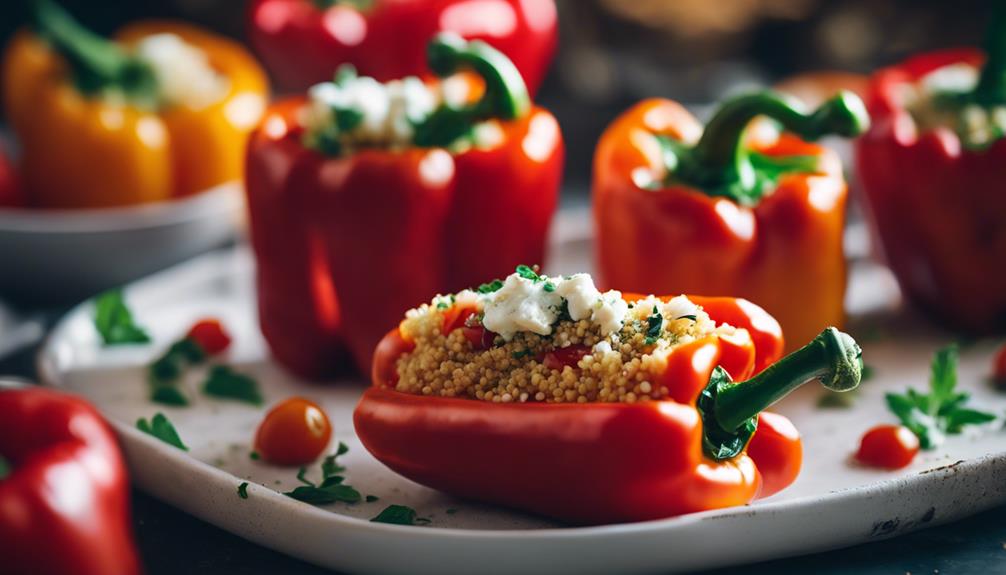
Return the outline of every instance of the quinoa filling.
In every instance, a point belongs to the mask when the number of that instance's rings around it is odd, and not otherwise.
[[[677,347],[710,335],[732,335],[741,330],[725,324],[717,325],[706,313],[683,295],[665,302],[652,296],[625,303],[618,291],[598,292],[587,274],[559,278],[522,274],[520,270],[504,280],[481,286],[482,293],[469,290],[450,296],[442,296],[409,312],[400,326],[402,336],[414,342],[416,348],[398,358],[396,390],[407,393],[498,402],[543,402],[547,403],[632,402],[662,399],[669,394],[662,381],[669,354]],[[493,326],[513,330],[500,333],[487,329]]]

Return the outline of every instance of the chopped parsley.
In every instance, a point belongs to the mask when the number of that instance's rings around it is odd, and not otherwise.
[[[515,359],[520,359],[527,356],[531,353],[531,351],[527,349],[519,351],[516,351],[512,353],[512,357]]]
[[[238,486],[237,491],[240,498],[244,499],[248,499],[247,487],[249,486],[249,482],[243,482]]]
[[[207,395],[219,398],[233,399],[254,405],[262,405],[264,400],[256,380],[244,374],[239,373],[224,365],[216,365],[211,369],[208,377],[203,385],[203,392]]]
[[[533,268],[525,265],[518,265],[515,271],[518,276],[532,281],[536,283],[544,282],[543,290],[550,293],[556,290],[555,284],[548,280],[547,277],[539,275],[537,272],[537,265]]]
[[[694,314],[687,314],[685,315],[679,316],[675,318],[676,320],[687,319],[693,322],[697,321],[697,316]]]
[[[183,443],[176,429],[163,413],[159,412],[153,416],[149,422],[144,417],[137,420],[136,425],[137,429],[184,451],[188,451],[188,447]]]
[[[260,454],[256,451],[251,451],[249,454],[249,458],[256,461],[261,459],[261,458]]]
[[[651,315],[647,317],[647,328],[645,333],[646,337],[645,342],[648,346],[654,344],[659,338],[662,332],[663,326],[663,318],[659,311],[657,306],[654,306]]]
[[[141,327],[136,324],[131,312],[126,303],[121,290],[112,290],[99,295],[95,300],[94,324],[96,329],[106,346],[150,343],[151,339],[148,333]]]
[[[323,460],[322,467],[323,478],[327,479],[345,471],[345,467],[337,463],[337,458],[342,455],[348,452],[348,446],[344,443],[340,441],[336,453],[328,456]]]
[[[932,360],[929,393],[923,393],[909,388],[904,394],[889,393],[885,396],[889,409],[897,416],[901,423],[917,436],[923,449],[932,449],[941,444],[947,435],[959,434],[965,426],[987,423],[996,419],[995,414],[965,407],[970,394],[955,390],[957,383],[958,349],[954,344],[937,351]]]
[[[4,457],[0,456],[0,481],[10,475],[11,471],[11,465]]]
[[[188,406],[190,403],[187,397],[183,394],[181,390],[174,386],[170,385],[153,385],[151,389],[150,400],[155,403],[166,405],[179,407]]]
[[[407,506],[394,504],[388,506],[376,516],[369,521],[374,522],[401,525],[408,525],[427,524],[431,522],[428,518],[417,517],[417,512],[413,509]]]
[[[316,505],[323,505],[337,502],[356,503],[362,500],[362,496],[355,488],[344,484],[344,477],[338,474],[344,472],[345,468],[337,463],[337,458],[348,451],[348,446],[340,442],[336,453],[328,456],[322,461],[322,484],[316,484],[306,478],[307,468],[301,467],[296,478],[304,484],[284,494],[300,501]]]
[[[492,293],[499,290],[503,287],[503,283],[500,279],[496,279],[491,282],[482,284],[475,289],[478,293],[485,294]]]
[[[365,500],[368,504],[369,503],[375,502],[379,500],[379,497],[374,495],[366,495]]]
[[[148,379],[152,385],[173,384],[180,378],[185,368],[191,365],[202,363],[206,358],[206,352],[195,340],[185,337],[172,344],[166,352],[148,366]]]

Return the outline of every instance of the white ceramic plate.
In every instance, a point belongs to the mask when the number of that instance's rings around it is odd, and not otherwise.
[[[930,354],[948,338],[896,315],[882,329],[898,329],[897,335],[864,342],[866,362],[875,369],[852,410],[817,409],[818,389],[804,388],[778,406],[804,433],[805,465],[799,480],[784,493],[748,506],[643,523],[568,529],[538,518],[450,498],[397,476],[370,457],[354,436],[350,415],[365,381],[310,384],[293,380],[270,362],[256,326],[251,262],[246,250],[212,254],[134,284],[126,293],[140,322],[151,329],[156,342],[150,347],[101,349],[85,304],[70,313],[53,332],[39,359],[43,381],[87,396],[101,408],[119,432],[138,486],[189,513],[251,540],[317,564],[351,572],[416,573],[662,573],[735,564],[850,545],[960,518],[1006,501],[1006,434],[994,427],[951,439],[941,448],[921,455],[911,467],[894,473],[857,467],[848,460],[864,430],[876,423],[891,421],[882,400],[884,391],[926,384]],[[221,317],[237,337],[227,361],[260,380],[269,404],[296,393],[320,400],[335,423],[335,440],[349,444],[347,481],[379,502],[312,507],[279,494],[296,486],[295,470],[277,468],[249,459],[250,443],[264,410],[195,394],[202,372],[185,381],[197,402],[189,408],[166,408],[149,404],[142,366],[204,314]],[[854,269],[849,306],[855,311],[861,339],[874,329],[871,318],[889,318],[898,296],[888,273],[881,268],[858,264]],[[558,273],[589,268],[590,240],[583,217],[566,215],[558,226],[550,271]],[[982,342],[964,348],[960,369],[961,383],[984,408],[1003,412],[1006,400],[984,384],[995,342]],[[173,421],[192,452],[181,452],[133,429],[134,421],[161,410]],[[432,521],[429,526],[396,526],[366,522],[390,503],[407,504]],[[251,481],[247,500],[237,497],[240,482]]]
[[[83,210],[40,210],[0,208],[0,270],[0,295],[13,300],[49,304],[66,304],[165,268],[225,243],[233,238],[243,216],[243,192],[240,184],[231,182],[185,199],[126,207]]]

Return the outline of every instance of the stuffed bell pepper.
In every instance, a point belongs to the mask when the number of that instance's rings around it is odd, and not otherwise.
[[[241,179],[245,141],[266,108],[267,77],[249,53],[236,43],[182,23],[140,22],[121,30],[114,41],[102,38],[85,29],[51,0],[32,2],[34,26],[17,34],[6,50],[3,66],[3,105],[20,144],[24,191],[28,205],[46,208],[97,208],[157,201],[194,194],[225,182]]]
[[[827,387],[844,392],[858,385],[862,363],[858,346],[849,336],[829,327],[802,348],[780,360],[783,344],[779,324],[760,308],[744,300],[724,297],[653,297],[599,291],[588,274],[549,278],[523,266],[504,280],[436,299],[411,311],[380,343],[374,356],[373,382],[354,411],[354,426],[364,446],[382,463],[412,480],[456,496],[490,502],[578,524],[639,521],[743,504],[783,489],[797,477],[803,459],[799,435],[786,417],[761,411],[810,379],[819,379]]]
[[[80,399],[47,389],[33,388],[0,390],[0,555],[3,559],[0,571],[9,575],[58,575],[72,573],[78,575],[134,575],[142,572],[133,539],[128,474],[114,434],[95,409]]]
[[[868,104],[875,125],[857,144],[857,165],[877,238],[904,293],[932,316],[953,327],[976,332],[986,332],[1006,327],[1006,10],[1000,9],[993,21],[986,53],[973,49],[959,49],[919,55],[899,65],[878,71],[871,80]]]
[[[330,78],[333,71],[342,64],[354,65],[359,73],[384,82],[412,75],[426,77],[430,72],[424,54],[427,41],[439,32],[454,32],[467,39],[485,41],[508,57],[521,73],[532,95],[536,92],[550,63],[557,39],[557,18],[554,0],[319,0],[254,0],[249,7],[248,35],[251,43],[282,89],[300,91]]]
[[[363,372],[369,370],[372,351],[385,332],[398,323],[402,311],[435,295],[476,285],[482,278],[505,274],[521,261],[542,261],[548,226],[556,205],[564,151],[559,125],[551,114],[531,104],[519,74],[506,57],[482,42],[466,42],[455,36],[441,35],[429,44],[429,67],[443,79],[459,71],[474,72],[484,80],[481,93],[448,88],[468,85],[465,75],[428,84],[415,77],[382,83],[343,67],[332,81],[313,86],[307,97],[281,102],[271,109],[249,144],[246,176],[252,241],[257,261],[260,325],[276,359],[294,372],[304,377],[321,377],[341,369],[349,353]]]
[[[645,293],[701,293],[750,298],[778,319],[792,344],[809,340],[826,325],[842,326],[846,271],[842,242],[847,190],[838,156],[827,148],[807,142],[832,133],[851,138],[864,130],[869,122],[860,99],[850,93],[841,93],[808,115],[799,111],[796,104],[770,92],[740,96],[722,104],[704,128],[679,104],[662,98],[643,101],[614,121],[599,141],[594,163],[593,200],[598,249],[599,280],[602,284]],[[770,122],[752,122],[762,116],[782,125],[783,132]]]

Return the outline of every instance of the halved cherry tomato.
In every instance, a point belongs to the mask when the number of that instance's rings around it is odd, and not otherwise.
[[[473,319],[478,310],[473,307],[466,307],[454,306],[446,311],[442,331],[446,335],[459,328],[463,330],[463,335],[476,350],[483,350],[492,347],[496,334],[488,330],[480,323],[476,323]]]
[[[1003,345],[1002,347],[996,355],[994,360],[992,376],[993,383],[1000,389],[1006,389],[1006,345]]]
[[[209,355],[215,355],[227,349],[231,342],[231,338],[229,334],[218,319],[212,318],[208,318],[200,320],[193,325],[188,332],[187,337],[199,344],[202,349]]]
[[[897,469],[905,467],[911,463],[920,449],[919,439],[908,428],[898,425],[885,424],[876,426],[867,431],[862,438],[856,457],[858,461],[868,466],[889,469]]]
[[[580,360],[585,356],[591,353],[591,349],[587,346],[578,344],[551,350],[545,353],[542,362],[546,368],[556,370],[562,370],[567,366],[576,368]]]
[[[762,412],[759,417],[757,430],[747,449],[747,454],[757,462],[763,481],[759,497],[764,498],[772,495],[793,483],[800,472],[802,461],[802,442],[798,431],[788,418],[771,412]]]
[[[331,423],[321,407],[309,400],[302,397],[292,397],[280,403],[269,411],[257,430],[255,441],[255,448],[263,460],[280,465],[306,465],[316,460],[324,451],[330,442],[332,431]]]

